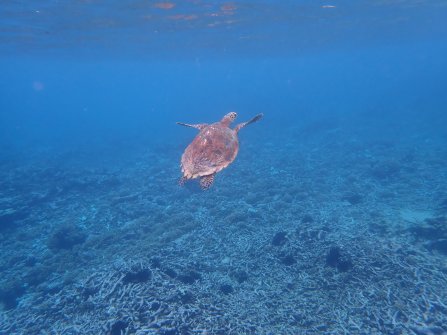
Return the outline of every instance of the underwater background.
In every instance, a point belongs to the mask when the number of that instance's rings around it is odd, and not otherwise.
[[[220,1],[202,0],[164,1],[31,1],[2,1],[0,16],[0,334],[164,334],[447,334],[447,0],[272,1]],[[264,118],[239,132],[240,150],[235,162],[217,174],[211,189],[202,192],[196,179],[179,186],[181,154],[199,131],[175,123],[214,123],[231,111],[239,113],[235,125],[263,112]]]

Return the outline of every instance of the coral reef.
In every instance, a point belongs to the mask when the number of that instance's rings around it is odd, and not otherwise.
[[[282,132],[274,136],[261,148],[253,145],[257,135],[247,133],[237,162],[221,173],[215,187],[207,193],[176,186],[178,160],[182,149],[165,141],[161,147],[141,148],[104,167],[91,167],[77,156],[77,166],[63,156],[39,162],[37,157],[30,163],[1,169],[2,191],[0,202],[0,235],[2,254],[0,261],[0,334],[133,334],[137,335],[166,334],[446,334],[447,319],[446,217],[444,207],[446,180],[439,157],[447,157],[444,147],[428,143],[388,144],[350,140],[354,133],[330,132],[320,127],[306,127],[302,131]],[[429,213],[422,215],[402,215],[404,211]]]

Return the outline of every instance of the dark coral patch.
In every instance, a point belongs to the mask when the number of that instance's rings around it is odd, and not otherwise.
[[[343,252],[342,251],[340,247],[336,246],[333,247],[332,246],[326,256],[326,265],[335,268],[341,272],[345,272],[349,270],[353,267],[352,261],[349,255]]]
[[[141,270],[134,272],[129,272],[124,276],[123,281],[124,284],[135,283],[142,283],[146,282],[151,279],[152,274],[150,270],[148,269],[141,269]]]
[[[120,335],[125,333],[127,326],[128,328],[128,323],[124,321],[120,320],[118,320],[113,324],[111,328],[110,335]]]
[[[248,280],[248,274],[246,271],[240,270],[236,270],[238,271],[232,271],[230,275],[240,284]]]
[[[49,248],[55,251],[63,249],[72,249],[75,245],[83,243],[86,240],[87,236],[82,230],[75,226],[68,225],[64,225],[55,231],[49,239],[47,244]]]
[[[291,266],[295,264],[296,262],[296,260],[294,256],[292,255],[286,255],[280,258],[281,263],[287,266]]]
[[[226,294],[224,295],[230,294],[234,292],[234,290],[232,286],[228,284],[222,284],[220,287],[220,291],[224,294]]]
[[[6,310],[16,308],[18,304],[18,298],[20,298],[25,292],[25,288],[20,285],[14,284],[10,286],[0,289],[0,301],[3,305]]]
[[[287,236],[286,238],[287,233],[283,231],[276,233],[271,242],[273,246],[280,246],[284,245],[287,241]]]
[[[189,271],[189,272],[182,274],[177,277],[179,281],[180,281],[185,284],[192,284],[201,279],[201,275],[197,272],[193,271]]]

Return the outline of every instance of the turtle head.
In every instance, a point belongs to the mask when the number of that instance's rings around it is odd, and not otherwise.
[[[222,123],[228,126],[230,124],[236,119],[237,115],[237,113],[235,112],[229,112],[229,113],[225,115],[221,121],[221,123]]]

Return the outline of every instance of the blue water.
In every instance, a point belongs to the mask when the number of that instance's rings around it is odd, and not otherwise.
[[[0,334],[447,334],[447,39],[447,3],[443,1],[233,1],[47,1],[11,1],[0,5]],[[182,154],[200,130],[178,126],[176,122],[193,124],[217,122],[231,110],[239,113],[234,126],[263,112],[263,119],[239,131],[239,152],[234,162],[216,174],[210,189],[201,191],[198,177],[180,186]]]

